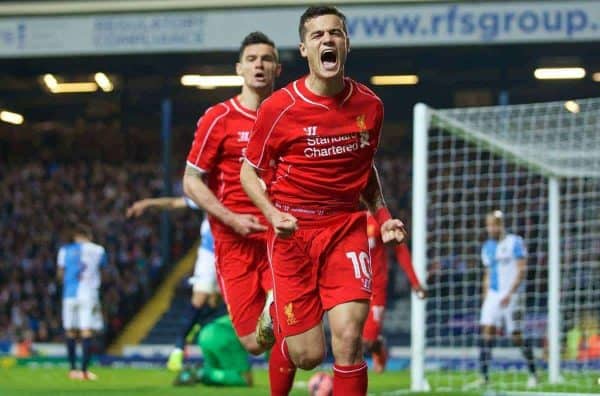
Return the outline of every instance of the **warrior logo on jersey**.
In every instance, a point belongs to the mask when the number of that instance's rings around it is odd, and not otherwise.
[[[303,129],[307,136],[316,136],[317,134],[317,126],[310,126],[303,128]]]
[[[287,303],[284,308],[284,312],[287,318],[287,324],[290,325],[294,325],[298,322],[293,311],[293,303]]]

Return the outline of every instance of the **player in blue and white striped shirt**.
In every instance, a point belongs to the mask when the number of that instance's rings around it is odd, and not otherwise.
[[[515,234],[507,233],[504,226],[504,217],[501,211],[496,210],[486,215],[486,228],[488,235],[488,239],[484,244],[481,251],[481,257],[485,270],[483,285],[483,303],[480,320],[481,330],[480,369],[482,377],[478,383],[484,385],[489,382],[488,368],[492,350],[498,329],[504,328],[507,334],[511,334],[514,345],[520,347],[527,362],[530,375],[527,385],[533,387],[537,385],[536,370],[532,348],[528,340],[524,340],[519,321],[516,317],[519,313],[519,299],[524,289],[524,281],[526,277],[527,251],[523,238]]]
[[[88,370],[91,354],[91,341],[95,331],[100,331],[103,327],[102,314],[100,304],[99,292],[101,281],[101,268],[107,265],[107,254],[103,247],[91,241],[91,231],[85,226],[79,225],[74,227],[72,234],[72,242],[61,247],[58,253],[58,277],[63,283],[63,298],[62,313],[63,327],[66,333],[67,351],[71,369],[69,375],[70,379],[77,379],[96,380],[96,376]],[[82,359],[81,371],[76,370],[76,340],[78,331],[81,337],[82,349],[83,354]]]

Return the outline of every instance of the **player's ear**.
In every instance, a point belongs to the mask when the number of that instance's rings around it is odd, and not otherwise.
[[[299,50],[302,57],[305,58],[307,57],[307,50],[305,45],[304,42],[300,42],[299,46]]]
[[[282,67],[281,63],[277,63],[276,71],[275,72],[275,76],[278,77],[279,77],[282,71]]]
[[[242,70],[241,69],[242,67],[240,62],[236,62],[236,74],[239,76],[243,75],[242,74]]]

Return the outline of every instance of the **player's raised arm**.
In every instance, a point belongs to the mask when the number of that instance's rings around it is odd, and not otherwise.
[[[163,197],[159,198],[148,198],[136,201],[129,207],[127,208],[126,215],[129,218],[134,217],[138,217],[148,210],[156,209],[163,210],[174,210],[186,208],[187,206],[184,197]]]
[[[381,232],[383,243],[401,243],[405,241],[406,237],[406,231],[403,222],[397,219],[393,219],[385,204],[381,190],[380,181],[376,167],[373,165],[367,184],[361,195],[362,200],[377,221],[381,227]]]

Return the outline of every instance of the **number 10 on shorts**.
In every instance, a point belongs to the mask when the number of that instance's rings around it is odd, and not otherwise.
[[[363,251],[357,252],[351,251],[346,253],[346,257],[351,261],[354,269],[354,274],[356,279],[362,279],[364,289],[371,290],[371,278],[372,280],[370,258],[369,254]]]

